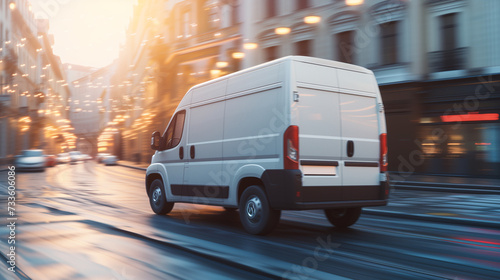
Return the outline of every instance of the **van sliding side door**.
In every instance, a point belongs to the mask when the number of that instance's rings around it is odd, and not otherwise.
[[[218,199],[224,199],[228,197],[229,187],[221,182],[222,158],[223,121],[225,101],[221,100],[216,102],[205,102],[205,104],[196,105],[190,108],[190,112],[186,150],[187,165],[185,171],[184,182],[183,199],[190,202],[203,204],[213,202]]]

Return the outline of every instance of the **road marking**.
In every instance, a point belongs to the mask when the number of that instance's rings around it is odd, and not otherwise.
[[[425,213],[428,215],[443,216],[458,216],[458,214],[452,213]]]

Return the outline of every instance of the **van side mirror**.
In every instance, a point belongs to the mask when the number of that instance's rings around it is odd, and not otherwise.
[[[154,132],[153,133],[151,139],[151,149],[156,150],[160,150],[161,140],[161,136],[160,132],[156,131]]]

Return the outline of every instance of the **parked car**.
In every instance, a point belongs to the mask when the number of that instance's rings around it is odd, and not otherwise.
[[[46,162],[46,166],[49,167],[54,167],[57,163],[57,157],[54,155],[46,155],[45,158]]]
[[[70,161],[70,157],[69,153],[61,153],[57,155],[57,159],[56,159],[58,164],[62,164],[69,163]]]
[[[106,155],[108,156],[104,156],[103,160],[102,158],[102,163],[108,166],[111,165],[116,165],[117,163],[117,157],[114,155]]]
[[[43,154],[43,150],[38,150],[32,149],[34,150],[24,150],[21,155],[16,156],[14,163],[17,170],[29,170],[44,171],[46,167],[46,160]]]
[[[81,157],[82,161],[84,161],[91,160],[92,158],[90,155],[86,154],[82,154]]]
[[[246,231],[253,234],[267,234],[278,224],[282,210],[323,209],[329,222],[339,228],[349,227],[358,220],[363,206],[386,206],[388,199],[386,128],[383,104],[374,73],[363,67],[313,57],[289,56],[218,78],[195,86],[188,91],[178,106],[164,133],[154,132],[151,141],[151,148],[156,150],[146,173],[146,189],[152,210],[158,215],[171,212],[175,202],[200,203],[239,209],[240,220]]]
[[[112,154],[107,153],[99,153],[96,155],[96,159],[98,163],[102,163],[103,158]]]
[[[82,161],[82,156],[81,152],[77,151],[71,151],[70,153],[69,151],[70,160],[70,164],[75,164],[79,162],[80,161]]]

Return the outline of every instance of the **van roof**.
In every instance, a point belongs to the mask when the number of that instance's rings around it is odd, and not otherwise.
[[[321,58],[304,56],[287,56],[278,59],[244,69],[221,77],[198,84],[192,87],[190,90],[223,80],[230,78],[234,76],[238,75],[271,65],[280,63],[288,60],[299,61],[308,63],[321,65],[325,65],[336,68],[344,69],[352,71],[366,73],[371,75],[372,71],[360,66]]]

